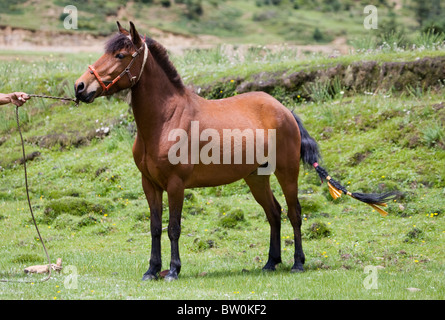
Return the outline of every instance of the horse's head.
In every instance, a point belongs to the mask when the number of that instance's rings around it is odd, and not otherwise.
[[[122,90],[132,87],[140,78],[147,56],[147,49],[145,44],[139,35],[133,23],[130,21],[130,31],[125,30],[117,21],[119,33],[107,42],[105,48],[105,53],[93,64],[89,66],[87,71],[74,83],[76,98],[83,102],[89,103],[93,102],[96,97],[110,95]]]

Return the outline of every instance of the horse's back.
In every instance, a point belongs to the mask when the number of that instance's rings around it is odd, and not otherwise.
[[[205,118],[207,115],[221,123],[226,122],[231,127],[241,124],[254,128],[275,129],[290,126],[293,130],[298,127],[290,111],[276,99],[267,93],[258,91],[259,92],[250,92],[241,94],[227,98],[215,100],[206,100],[202,107],[204,112],[201,115],[201,119]]]

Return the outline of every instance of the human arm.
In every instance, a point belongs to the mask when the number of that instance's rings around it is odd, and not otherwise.
[[[12,92],[14,93],[5,94],[1,94],[0,92],[0,105],[11,103],[17,106],[22,106],[26,101],[26,100],[30,99],[29,95],[23,92]]]

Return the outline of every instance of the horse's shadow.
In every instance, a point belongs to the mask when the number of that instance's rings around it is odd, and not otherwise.
[[[284,275],[291,274],[291,269],[292,265],[280,265],[273,271],[268,270],[264,270],[261,268],[246,269],[226,270],[227,271],[222,270],[198,272],[183,274],[181,272],[180,279],[187,279],[210,278],[227,278],[240,276],[251,277],[273,277],[279,275]]]

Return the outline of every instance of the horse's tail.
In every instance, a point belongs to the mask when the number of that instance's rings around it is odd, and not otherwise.
[[[322,159],[317,142],[312,138],[304,127],[302,122],[296,114],[292,112],[300,130],[301,140],[301,151],[300,151],[302,163],[313,166],[323,182],[326,178],[331,196],[336,199],[344,193],[352,197],[369,205],[377,211],[383,216],[387,216],[387,212],[381,208],[381,206],[385,207],[387,206],[386,202],[393,199],[397,193],[391,192],[380,194],[352,193],[349,191],[337,181],[331,178],[326,170],[317,163]]]

